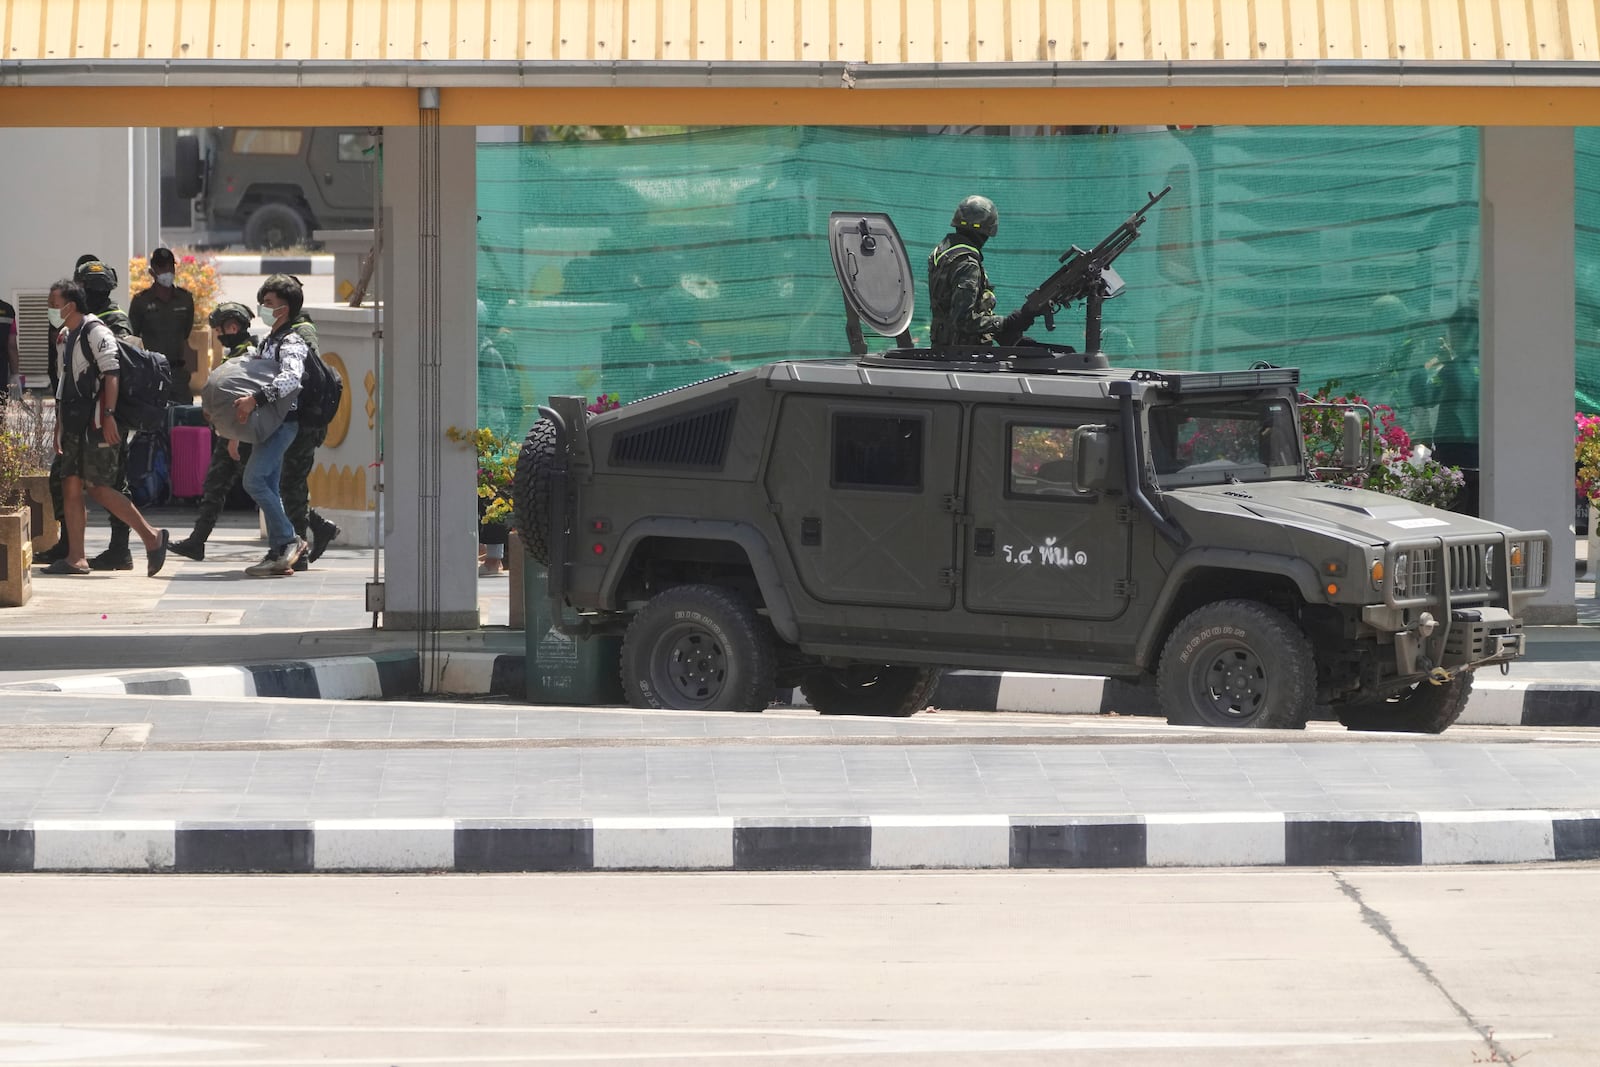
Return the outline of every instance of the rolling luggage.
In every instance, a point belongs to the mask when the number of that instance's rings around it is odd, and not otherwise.
[[[180,426],[171,429],[171,495],[178,498],[197,498],[203,495],[204,481],[209,469],[212,441],[211,431],[208,427]]]

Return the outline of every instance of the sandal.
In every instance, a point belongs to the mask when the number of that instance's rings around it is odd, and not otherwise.
[[[87,575],[91,573],[91,569],[86,565],[76,566],[63,559],[51,563],[42,573],[52,575]]]

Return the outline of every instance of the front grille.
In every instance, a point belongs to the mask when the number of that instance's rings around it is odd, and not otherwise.
[[[1409,578],[1404,595],[1410,597],[1432,596],[1437,586],[1438,558],[1436,551],[1423,549],[1410,551]]]
[[[1491,545],[1477,543],[1473,544],[1451,544],[1446,547],[1449,560],[1449,588],[1452,599],[1488,594],[1493,591],[1493,578],[1488,553]]]

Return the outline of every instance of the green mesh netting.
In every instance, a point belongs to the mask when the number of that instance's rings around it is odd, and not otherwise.
[[[616,393],[623,402],[770,359],[832,357],[846,353],[843,306],[824,235],[832,210],[879,210],[891,214],[923,278],[926,253],[945,235],[954,204],[971,192],[997,202],[1002,222],[985,255],[1003,313],[1051,271],[1068,245],[1091,246],[1164,184],[1174,189],[1154,210],[1141,240],[1116,263],[1129,290],[1106,306],[1104,350],[1115,364],[1176,368],[1244,367],[1257,360],[1301,367],[1308,390],[1336,378],[1342,388],[1394,406],[1418,440],[1466,445],[1477,433],[1478,137],[1474,128],[1225,128],[1102,135],[1020,136],[917,134],[851,128],[736,128],[635,140],[478,146],[481,411],[484,423],[519,437],[548,395]],[[1082,345],[1082,313],[1076,309],[1060,319],[1052,339]],[[919,287],[914,337],[927,338],[926,285]],[[1600,345],[1599,334],[1580,350],[1580,382]]]
[[[1586,127],[1575,130],[1575,231],[1576,409],[1591,414],[1600,413],[1600,230],[1595,221],[1600,215],[1600,127]]]

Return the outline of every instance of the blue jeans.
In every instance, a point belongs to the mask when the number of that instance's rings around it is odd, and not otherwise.
[[[266,441],[253,446],[242,479],[243,486],[262,511],[267,527],[269,545],[274,549],[293,543],[296,538],[296,533],[286,513],[280,494],[279,486],[284,454],[297,435],[299,428],[298,420],[285,421]]]

